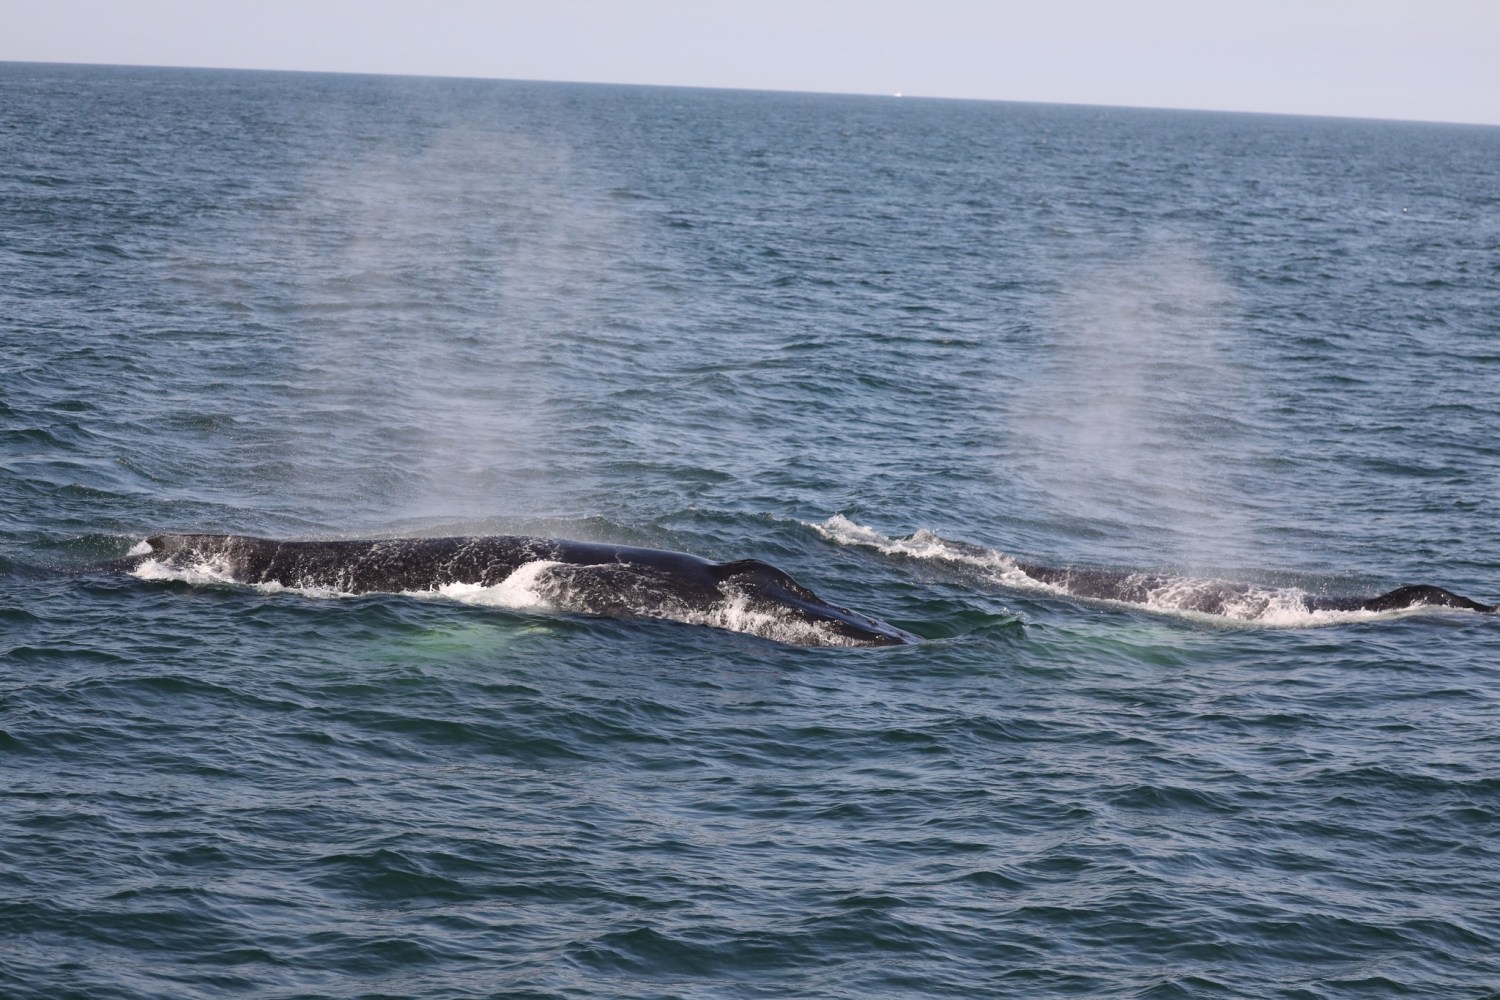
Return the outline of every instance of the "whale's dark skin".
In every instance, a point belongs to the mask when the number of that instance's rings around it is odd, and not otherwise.
[[[1419,606],[1451,607],[1484,613],[1496,613],[1500,606],[1482,604],[1437,586],[1427,585],[1408,585],[1371,598],[1344,598],[1310,597],[1306,599],[1310,610],[1356,610],[1379,611],[1397,610]]]
[[[184,568],[208,561],[235,582],[354,593],[428,591],[455,584],[495,586],[529,563],[550,563],[529,583],[558,610],[616,617],[655,617],[714,624],[728,602],[751,614],[734,628],[799,645],[891,646],[921,641],[918,637],[870,617],[828,603],[777,568],[755,559],[716,563],[688,554],[656,549],[521,536],[492,536],[314,541],[285,541],[238,535],[160,534],[145,539],[150,551],[133,557],[133,564],[149,558]]]
[[[1145,604],[1153,592],[1173,583],[1168,578],[1149,574],[1092,569],[1058,568],[1019,562],[1018,567],[1033,579],[1056,586],[1077,597]],[[1500,606],[1482,604],[1439,587],[1428,585],[1410,585],[1371,597],[1334,597],[1307,595],[1301,598],[1308,611],[1390,611],[1422,606],[1448,607],[1493,614]],[[1196,585],[1181,609],[1221,615],[1227,603],[1244,597],[1249,587],[1226,582]]]

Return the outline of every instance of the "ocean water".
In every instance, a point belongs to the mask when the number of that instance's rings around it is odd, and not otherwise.
[[[1017,579],[1012,560],[1233,581],[1272,595],[1374,594],[1407,583],[1434,583],[1487,603],[1500,598],[1500,128],[978,102],[449,80],[0,64],[0,994],[9,997],[1496,997],[1500,976],[1500,618],[1450,609],[1232,617],[1089,601]],[[126,572],[111,564],[158,531],[238,532],[288,538],[527,533],[770,561],[825,596],[927,639],[888,649],[814,649],[699,625],[410,594],[326,595]]]

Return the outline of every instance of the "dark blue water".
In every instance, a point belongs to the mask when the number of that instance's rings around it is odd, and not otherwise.
[[[0,987],[4,997],[1491,997],[1500,975],[1500,622],[1456,610],[1245,620],[1083,601],[1008,577],[1003,557],[1239,581],[1277,593],[1342,595],[1431,582],[1490,603],[1500,592],[1500,129],[1054,106],[540,84],[5,64],[0,69]],[[525,532],[771,561],[820,593],[932,640],[896,650],[807,649],[676,621],[610,619],[413,595],[322,596],[114,572],[104,565],[164,529],[313,537]]]

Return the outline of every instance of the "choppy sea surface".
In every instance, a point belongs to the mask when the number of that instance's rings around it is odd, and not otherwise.
[[[0,996],[19,997],[1496,997],[1500,988],[1500,618],[1453,609],[1248,620],[1078,599],[995,571],[1013,559],[1239,582],[1279,594],[1364,594],[1427,582],[1491,603],[1500,593],[1500,128],[934,100],[371,77],[0,64]],[[126,573],[109,564],[156,531],[241,532],[284,538],[527,533],[770,561],[819,593],[929,640],[891,649],[811,649],[677,621],[603,618],[413,594],[322,595]]]

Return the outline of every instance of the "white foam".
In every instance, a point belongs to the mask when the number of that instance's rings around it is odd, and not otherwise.
[[[522,564],[501,582],[489,586],[467,583],[449,584],[430,591],[412,592],[412,596],[428,597],[437,595],[466,604],[515,610],[558,610],[556,603],[545,594],[542,588],[542,577],[553,568],[563,564],[555,561],[538,560]]]
[[[803,522],[826,538],[839,544],[871,547],[887,555],[900,555],[916,559],[948,562],[978,569],[993,579],[1008,586],[1039,588],[1063,592],[1058,588],[1031,578],[1021,569],[1014,558],[1002,552],[976,545],[949,541],[926,529],[920,529],[908,538],[896,538],[885,535],[872,528],[855,523],[841,515],[834,515],[821,524]]]
[[[236,583],[226,562],[220,559],[201,559],[189,565],[181,565],[152,558],[144,560],[131,571],[131,575],[143,580],[183,582],[196,585]]]
[[[790,645],[843,646],[862,645],[854,638],[840,634],[828,623],[804,620],[783,609],[772,608],[768,610],[752,608],[749,595],[731,590],[725,592],[725,600],[704,611],[690,611],[675,618],[691,624],[699,624],[752,635]]]
[[[288,586],[276,581],[248,583],[236,579],[227,561],[217,557],[199,559],[187,566],[155,559],[146,559],[131,571],[139,580],[181,582],[197,586],[208,585],[225,585],[244,586],[264,594],[287,592],[316,598],[343,598],[357,596],[337,588],[318,586]]]

